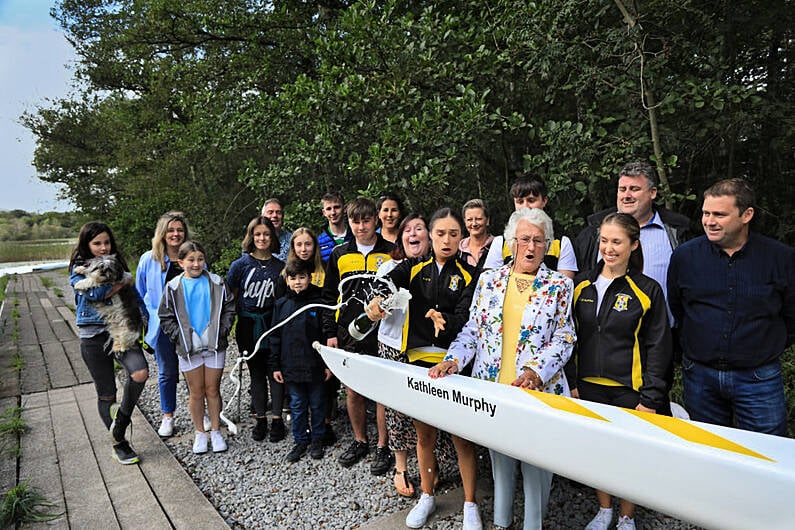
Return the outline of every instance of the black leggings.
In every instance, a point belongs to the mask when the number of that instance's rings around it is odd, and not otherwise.
[[[116,400],[116,382],[114,370],[114,360],[123,366],[127,373],[127,379],[124,388],[120,409],[125,415],[130,416],[144,387],[144,382],[137,382],[133,380],[130,374],[142,370],[148,370],[148,365],[140,346],[119,354],[111,354],[112,344],[106,331],[93,337],[80,339],[80,348],[82,357],[91,375],[96,389],[99,415],[108,429],[111,424],[110,407]]]
[[[247,363],[251,379],[250,388],[252,402],[256,416],[262,418],[267,416],[267,392],[269,386],[271,401],[271,415],[275,417],[281,417],[285,393],[284,385],[274,380],[269,358],[271,354],[269,348],[262,347]],[[259,337],[254,337],[254,327],[251,319],[238,315],[236,330],[236,340],[241,357],[246,351],[250,355]]]

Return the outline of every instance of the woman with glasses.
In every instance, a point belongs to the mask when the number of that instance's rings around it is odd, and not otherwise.
[[[548,268],[543,261],[550,242],[554,237],[551,219],[538,208],[522,208],[513,213],[504,232],[505,241],[509,243],[513,257],[512,263],[482,273],[475,289],[467,323],[451,344],[444,360],[429,370],[430,377],[437,378],[458,372],[472,361],[472,377],[560,395],[569,395],[569,389],[563,368],[570,357],[576,337],[571,317],[573,285],[571,279]],[[552,478],[551,472],[490,449],[494,485],[494,526],[511,527],[513,520],[513,501],[517,468],[521,470],[524,494],[524,529],[540,529],[548,501]]]

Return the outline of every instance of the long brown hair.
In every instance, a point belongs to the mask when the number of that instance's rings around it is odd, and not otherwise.
[[[83,263],[95,257],[91,251],[89,243],[95,238],[102,233],[107,233],[111,244],[111,249],[110,253],[116,255],[117,259],[122,265],[125,271],[129,272],[129,269],[123,257],[119,251],[113,234],[109,226],[102,222],[93,221],[87,223],[82,226],[79,234],[77,243],[73,249],[70,258],[69,271],[75,266]]]

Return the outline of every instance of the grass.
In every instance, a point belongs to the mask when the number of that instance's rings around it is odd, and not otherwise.
[[[39,277],[42,284],[46,289],[48,289],[54,286],[54,281],[50,278],[43,275]]]
[[[48,511],[58,507],[45,499],[37,489],[23,482],[12,488],[6,493],[0,508],[0,528],[12,528],[19,527],[26,523],[45,522],[60,516],[62,512],[55,513]]]
[[[0,262],[18,262],[48,260],[68,260],[72,248],[75,242],[73,239],[54,239],[50,240],[16,241],[0,241]]]
[[[6,291],[7,285],[11,279],[11,275],[5,275],[1,277],[0,278],[0,302],[1,302],[5,299],[6,295]]]
[[[14,406],[6,409],[0,415],[0,453],[7,454],[11,454],[18,457],[20,452],[19,437],[28,429],[22,416],[22,408],[18,406]]]

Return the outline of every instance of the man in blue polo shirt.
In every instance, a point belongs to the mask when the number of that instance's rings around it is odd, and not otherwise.
[[[754,192],[743,179],[726,179],[718,182],[704,192],[702,219],[705,234],[678,247],[672,255],[668,273],[668,293],[670,306],[678,327],[683,354],[682,361],[685,405],[693,420],[783,436],[787,433],[787,413],[780,359],[784,350],[795,341],[795,249],[748,230],[754,214]]]

